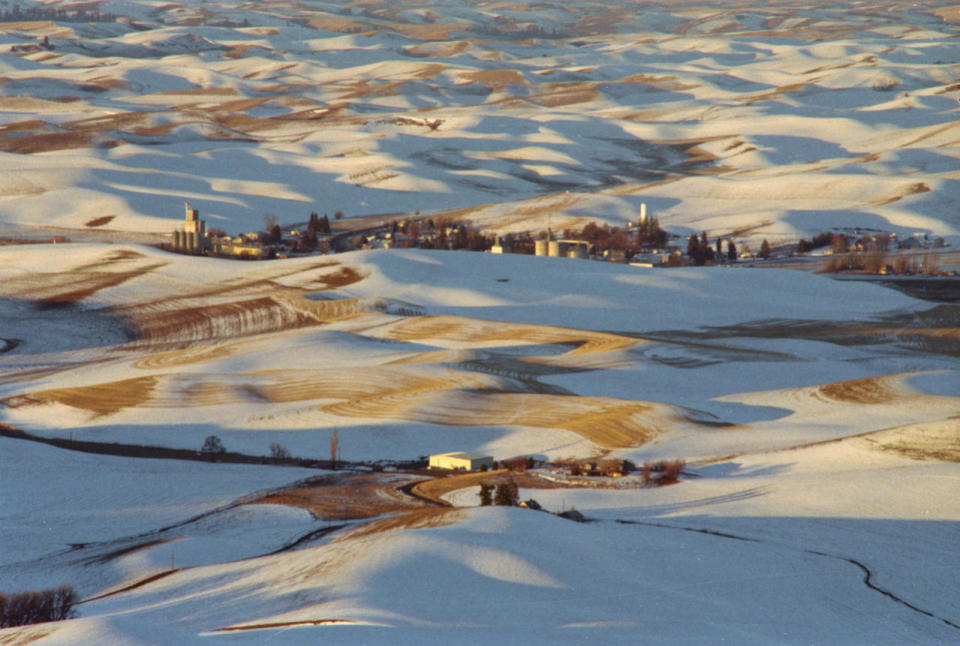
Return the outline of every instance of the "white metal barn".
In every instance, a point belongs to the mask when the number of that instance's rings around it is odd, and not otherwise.
[[[450,453],[431,455],[429,458],[429,468],[438,468],[470,471],[479,469],[483,467],[492,468],[494,459],[490,456],[475,454],[464,452],[452,452]]]

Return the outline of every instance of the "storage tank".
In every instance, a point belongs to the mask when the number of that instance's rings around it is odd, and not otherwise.
[[[548,256],[548,242],[545,240],[535,240],[534,245],[535,256]]]
[[[560,245],[558,241],[552,240],[547,241],[548,251],[547,255],[551,257],[561,257],[560,249]]]

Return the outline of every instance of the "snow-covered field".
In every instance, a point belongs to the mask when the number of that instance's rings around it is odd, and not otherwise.
[[[265,457],[277,443],[298,458],[326,459],[336,430],[342,460],[403,460],[455,450],[543,459],[682,459],[688,463],[678,485],[640,488],[632,476],[599,488],[522,489],[551,513],[577,508],[591,523],[519,508],[479,508],[476,485],[445,495],[454,506],[359,518],[331,502],[338,475],[302,467],[104,455],[0,436],[0,593],[72,584],[83,600],[73,621],[0,630],[0,644],[383,643],[543,643],[948,644],[960,640],[960,343],[960,306],[919,300],[875,284],[786,270],[714,267],[659,269],[552,258],[422,250],[364,251],[257,263],[182,256],[131,243],[173,230],[188,198],[210,225],[232,232],[261,228],[265,212],[296,224],[313,211],[359,215],[454,211],[491,231],[516,231],[595,219],[621,225],[647,204],[670,232],[733,236],[740,245],[797,240],[829,228],[933,235],[960,244],[957,10],[948,3],[714,5],[590,2],[505,5],[441,0],[402,3],[155,3],[107,0],[97,6],[120,21],[5,15],[0,34],[0,236],[63,234],[82,243],[0,246],[0,421],[44,439],[198,450],[212,434],[230,451]],[[369,489],[376,504],[394,504],[386,485]],[[357,482],[389,483],[392,473]]]
[[[775,245],[829,229],[920,233],[960,242],[957,213],[960,92],[956,10],[950,2],[846,4],[774,2],[760,8],[738,4],[584,2],[495,5],[476,2],[328,3],[173,2],[162,4],[107,0],[98,9],[125,17],[115,22],[27,20],[0,22],[0,222],[21,233],[57,227],[77,236],[116,232],[169,234],[187,198],[213,226],[232,233],[260,228],[266,212],[287,223],[304,222],[311,211],[362,215],[460,210],[460,215],[499,233],[597,218],[618,225],[635,220],[643,201],[673,233],[706,232],[757,247],[763,237]],[[59,8],[60,2],[19,5]],[[36,49],[45,36],[52,49]]]
[[[433,521],[400,521],[400,527],[327,533],[337,515],[314,519],[298,509],[250,504],[258,495],[316,472],[301,469],[94,456],[2,437],[3,553],[0,576],[6,587],[41,587],[69,580],[87,598],[76,621],[12,632],[59,644],[144,639],[149,643],[186,643],[210,633],[246,644],[278,629],[295,641],[394,641],[487,641],[492,634],[523,641],[577,642],[596,630],[622,641],[737,639],[744,642],[947,643],[958,633],[955,543],[960,534],[958,451],[960,383],[955,342],[956,308],[919,301],[883,287],[782,270],[700,268],[661,270],[582,261],[421,250],[355,252],[332,257],[249,263],[165,254],[144,246],[63,245],[46,270],[34,269],[50,247],[0,249],[8,317],[27,310],[35,324],[17,328],[19,344],[0,357],[4,421],[40,436],[194,449],[213,433],[230,449],[261,456],[277,441],[299,457],[324,458],[334,428],[344,459],[404,459],[462,448],[498,457],[686,459],[688,472],[678,485],[661,488],[523,490],[553,512],[576,508],[596,522],[582,525],[531,510],[455,509]],[[84,269],[95,274],[77,303],[50,308],[23,291],[56,302]],[[44,337],[74,314],[83,322],[59,345],[44,351]],[[345,286],[317,291],[325,275],[346,270],[357,279]],[[448,496],[457,506],[475,506],[474,486]],[[939,325],[936,347],[914,343]]]

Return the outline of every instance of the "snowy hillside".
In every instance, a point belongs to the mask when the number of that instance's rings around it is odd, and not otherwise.
[[[955,502],[960,373],[953,334],[956,312],[878,286],[768,269],[650,269],[574,260],[438,251],[376,251],[258,263],[187,257],[134,246],[65,244],[43,271],[35,269],[51,247],[0,250],[9,350],[1,357],[3,421],[36,437],[66,440],[62,448],[0,437],[4,498],[1,580],[6,588],[27,589],[69,582],[83,593],[77,620],[8,631],[39,643],[82,643],[142,639],[150,643],[191,643],[211,634],[244,642],[279,629],[296,642],[443,642],[464,629],[467,643],[486,643],[489,637],[576,643],[587,633],[641,644],[668,633],[683,643],[724,638],[754,643],[951,641],[959,630],[951,548],[960,533],[960,510]],[[633,475],[612,488],[523,488],[551,512],[575,508],[596,522],[582,524],[530,510],[431,507],[396,488],[424,476],[336,473],[298,468],[93,455],[68,450],[85,442],[185,449],[192,455],[213,434],[231,451],[262,457],[275,442],[297,457],[324,458],[335,428],[344,460],[390,460],[455,450],[554,460],[605,457],[687,460],[684,477],[671,487],[638,487]],[[446,498],[461,507],[477,505],[477,484],[465,483]],[[72,318],[83,323],[58,336],[57,326]]]

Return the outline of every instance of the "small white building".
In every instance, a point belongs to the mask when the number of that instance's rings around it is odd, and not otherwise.
[[[472,471],[480,469],[485,466],[492,469],[494,459],[490,456],[475,454],[464,452],[452,452],[450,453],[431,455],[429,458],[429,468],[435,468]]]

